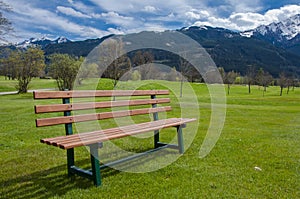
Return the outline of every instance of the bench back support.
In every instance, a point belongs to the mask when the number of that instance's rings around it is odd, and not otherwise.
[[[106,119],[138,115],[147,114],[153,114],[153,120],[158,120],[158,112],[163,112],[172,110],[170,106],[158,107],[157,104],[167,103],[171,102],[169,98],[163,98],[157,99],[155,95],[164,95],[169,94],[169,90],[142,90],[128,91],[116,90],[110,91],[103,90],[99,91],[38,91],[34,92],[34,99],[62,99],[63,103],[61,104],[39,105],[35,105],[35,113],[42,113],[63,112],[64,116],[46,118],[36,119],[36,126],[38,127],[62,124],[66,124],[66,135],[72,134],[71,126],[72,123]],[[137,99],[113,101],[90,102],[72,103],[70,99],[75,98],[88,98],[115,97],[117,96],[121,97],[142,96],[148,96],[150,99]],[[144,108],[127,110],[104,112],[87,114],[73,115],[71,113],[72,111],[79,110],[95,109],[119,107],[129,107],[138,106],[141,105],[151,105],[151,108]]]
[[[170,91],[166,90],[98,90],[88,91],[84,90],[86,91],[35,91],[34,94],[34,99],[54,99],[71,98],[75,98],[96,97],[109,97],[128,96],[144,96],[149,95],[147,96],[156,95],[168,95]]]

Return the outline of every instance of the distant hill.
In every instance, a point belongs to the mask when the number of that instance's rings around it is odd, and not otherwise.
[[[300,56],[292,53],[288,50],[282,47],[276,46],[264,40],[253,37],[248,38],[241,35],[240,33],[221,28],[215,28],[204,26],[202,27],[195,27],[183,28],[178,31],[189,36],[205,48],[215,62],[218,67],[222,67],[227,71],[233,70],[244,74],[250,65],[256,67],[257,69],[262,68],[266,71],[270,72],[273,76],[277,77],[281,71],[288,71],[300,74]],[[54,53],[65,53],[77,56],[87,56],[90,51],[111,35],[106,37],[95,39],[91,39],[83,41],[78,41],[47,45],[44,49],[46,55]],[[179,63],[176,56],[169,55],[165,52],[157,51],[153,51],[155,59],[162,60],[168,60],[163,63],[178,68]]]
[[[178,31],[192,38],[205,48],[215,62],[217,67],[222,67],[227,71],[233,70],[239,72],[244,76],[249,66],[255,66],[257,69],[262,68],[272,74],[273,76],[278,77],[280,72],[285,71],[291,72],[300,75],[300,34],[296,31],[300,31],[300,15],[297,15],[283,22],[270,24],[269,26],[261,26],[256,29],[240,33],[232,31],[227,29],[204,26],[198,27],[194,26],[180,29]],[[9,47],[13,49],[21,46],[40,45],[47,55],[55,53],[66,53],[75,56],[87,56],[90,51],[106,39],[113,35],[95,39],[90,39],[82,41],[72,41],[61,37],[53,41],[46,39],[31,39],[14,46]],[[155,60],[165,60],[161,63],[179,68],[178,56],[171,55],[166,52],[156,50],[152,50]]]
[[[90,52],[91,51],[103,41],[108,38],[112,36],[113,35],[111,35],[100,38],[84,40],[85,41],[64,42],[66,43],[52,44],[48,45],[42,49],[45,51],[45,55],[49,55],[55,53],[64,53],[69,54],[75,56],[82,56],[86,57]]]
[[[204,26],[202,27],[194,27],[184,28],[179,31],[189,36],[201,44],[207,51],[215,62],[218,67],[224,67],[225,71],[234,70],[239,72],[245,74],[247,67],[251,65],[257,68],[263,68],[274,76],[278,76],[279,72],[286,70],[299,73],[300,75],[300,56],[292,53],[283,48],[275,46],[266,41],[251,37],[250,38],[239,35],[240,33],[221,28],[215,28]]]

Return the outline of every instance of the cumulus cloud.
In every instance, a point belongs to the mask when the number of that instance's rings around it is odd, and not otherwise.
[[[273,9],[261,14],[253,12],[237,13],[232,13],[228,18],[224,18],[220,17],[219,18],[212,16],[207,18],[207,20],[200,20],[193,23],[194,26],[198,26],[205,25],[216,27],[222,27],[235,30],[243,31],[253,29],[261,25],[267,25],[271,23],[281,21],[297,14],[300,14],[300,5],[287,5],[277,9]]]
[[[266,12],[264,16],[266,17],[266,20],[272,21],[274,22],[281,21],[289,17],[293,16],[297,14],[300,14],[300,5],[287,5],[277,9],[273,9]]]
[[[27,28],[28,28],[26,24],[30,24],[30,29],[42,30],[43,28],[49,32],[56,32],[60,35],[60,32],[77,35],[78,38],[83,38],[90,37],[95,38],[104,36],[112,33],[113,30],[100,30],[97,28],[79,24],[73,22],[63,17],[59,16],[55,13],[45,9],[37,8],[28,3],[21,4],[15,3],[14,5],[13,3],[14,13],[17,14],[14,19],[18,32],[29,32]]]
[[[137,21],[132,17],[123,16],[115,12],[109,12],[105,13],[97,14],[92,14],[92,17],[97,19],[101,19],[105,21],[105,22],[109,24],[113,24],[118,26],[130,28],[131,27],[137,26]]]
[[[158,10],[163,11],[170,12],[170,10],[176,10],[185,9],[183,8],[189,5],[186,1],[178,0],[161,1],[155,0],[149,0],[145,1],[141,0],[130,0],[126,1],[126,7],[124,4],[124,0],[111,0],[107,1],[91,0],[93,3],[97,5],[103,9],[107,11],[112,11],[117,12],[121,14],[137,13],[143,11],[147,11],[145,10],[151,11]]]
[[[260,11],[263,7],[262,5],[262,1],[260,0],[250,0],[246,1],[236,0],[224,0],[224,3],[227,5],[231,12],[239,13],[256,12]]]
[[[149,24],[161,27],[163,22],[165,25],[165,29],[170,28],[169,24],[182,24],[182,26],[199,25],[208,25],[216,27],[222,27],[235,30],[243,31],[255,28],[260,25],[264,25],[279,21],[296,14],[300,13],[299,5],[290,5],[284,6],[278,9],[269,10],[268,12],[260,13],[264,6],[261,0],[242,1],[238,0],[225,0],[221,2],[210,3],[212,2],[207,0],[201,1],[184,1],[180,0],[164,1],[150,0],[148,1],[132,0],[127,1],[127,6],[123,6],[122,0],[115,0],[105,1],[91,0],[105,10],[112,12],[116,12],[121,14],[125,14],[132,17],[138,21],[141,16],[136,16],[133,14],[141,11],[145,11],[154,13],[158,11],[161,11],[159,15],[144,19]],[[114,20],[108,20],[108,22],[114,23]],[[125,24],[129,25],[128,20]],[[117,25],[121,25],[121,23],[116,23]],[[120,16],[116,16],[113,18],[117,18]],[[116,20],[120,22],[124,20]]]
[[[70,34],[73,38],[96,37],[100,37],[109,34],[119,34],[137,32],[145,30],[149,30],[160,31],[170,29],[177,29],[188,26],[194,25],[198,26],[205,25],[216,27],[220,27],[242,31],[255,28],[260,25],[264,25],[283,20],[289,17],[300,13],[300,5],[287,5],[277,9],[274,9],[263,12],[266,8],[263,2],[267,1],[255,0],[248,1],[232,0],[215,1],[203,0],[199,1],[189,0],[171,0],[167,1],[149,0],[145,1],[141,0],[128,0],[124,6],[124,0],[108,0],[110,1],[91,0],[87,3],[82,0],[48,1],[47,3],[36,0],[26,1],[28,0],[2,0],[6,3],[10,4],[15,12],[7,14],[12,17],[10,19],[14,24],[16,30],[26,32],[42,31],[53,34]],[[90,20],[79,20],[75,18],[86,19]],[[273,4],[268,2],[268,6]]]
[[[73,17],[86,18],[91,18],[91,17],[87,15],[73,9],[73,8],[61,6],[57,6],[57,11],[58,11],[66,15],[73,16]]]
[[[76,1],[76,2],[72,0],[68,0],[69,4],[77,10],[80,11],[84,13],[92,13],[94,12],[94,8],[91,6],[89,6],[83,3],[84,2]]]
[[[194,9],[191,10],[185,13],[185,15],[188,19],[193,20],[205,19],[211,15],[207,12],[209,11],[203,10],[199,10],[201,11]]]
[[[112,34],[120,35],[125,34],[125,32],[119,29],[112,28],[108,28],[108,32],[110,32]]]
[[[235,13],[230,16],[229,19],[230,22],[238,27],[246,27],[244,28],[251,27],[256,27],[259,25],[260,25],[266,21],[264,16],[260,14],[256,13]]]
[[[157,9],[153,6],[151,6],[147,5],[149,6],[145,6],[143,10],[141,11],[143,11],[151,13],[154,13],[159,10]]]

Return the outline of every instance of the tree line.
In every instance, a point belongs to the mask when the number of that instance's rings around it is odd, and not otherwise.
[[[292,87],[293,90],[296,87],[300,86],[299,81],[299,80],[296,74],[294,73],[283,71],[279,74],[279,77],[275,78],[267,71],[266,71],[262,68],[257,69],[253,66],[249,66],[247,69],[246,74],[242,77],[239,72],[231,71],[225,72],[224,68],[220,67],[218,69],[220,74],[221,74],[224,84],[227,84],[227,92],[229,96],[230,90],[230,86],[233,84],[241,84],[248,85],[248,92],[250,95],[251,91],[251,86],[253,85],[257,85],[262,87],[263,89],[263,96],[267,90],[268,85],[269,86],[279,86],[280,88],[280,96],[282,96],[284,87],[285,88],[287,88],[287,95]]]
[[[134,80],[141,80],[151,78],[151,74],[153,76],[158,73],[150,67],[142,67],[137,70],[131,70],[133,66],[137,66],[154,62],[153,61],[153,57],[150,53],[138,51],[132,59],[131,59],[126,55],[121,56],[113,60],[112,63],[106,63],[107,60],[112,60],[115,54],[119,54],[122,52],[115,52],[122,49],[117,47],[115,43],[109,43],[107,47],[108,51],[106,55],[99,58],[99,62],[102,64],[85,62],[83,57],[77,57],[66,54],[60,54],[56,53],[48,56],[44,56],[44,51],[39,48],[31,47],[27,49],[19,49],[13,50],[5,48],[0,53],[2,58],[0,60],[0,75],[5,76],[5,80],[18,80],[18,84],[15,86],[19,93],[27,93],[29,82],[35,77],[46,78],[50,77],[56,80],[59,90],[72,90],[75,83],[76,84],[81,84],[83,79],[87,78],[100,77],[108,78],[112,80],[112,86],[115,86],[120,78],[125,75],[125,80],[133,79]],[[107,68],[102,67],[103,64],[108,64]],[[84,67],[80,66],[84,63]]]
[[[112,86],[115,87],[120,79],[125,81],[130,80],[162,79],[172,81],[181,81],[181,96],[182,94],[182,86],[184,81],[195,82],[216,83],[213,77],[217,75],[212,72],[208,73],[206,78],[201,76],[191,64],[179,56],[179,67],[171,67],[164,71],[156,67],[154,63],[160,63],[154,57],[151,51],[145,51],[138,50],[130,55],[122,53],[122,47],[120,42],[108,42],[104,46],[106,50],[106,54],[98,58],[98,62],[93,62],[85,61],[83,57],[76,57],[65,54],[53,54],[45,57],[43,50],[33,47],[26,49],[9,50],[5,49],[1,52],[0,67],[0,75],[5,76],[6,79],[15,79],[19,81],[16,87],[19,93],[26,93],[31,79],[35,77],[50,77],[56,80],[59,90],[73,90],[74,83],[81,84],[84,78],[102,77],[112,79]],[[238,72],[232,71],[225,71],[223,67],[219,67],[217,73],[221,75],[223,83],[227,85],[227,93],[230,94],[230,89],[232,84],[248,84],[248,93],[251,93],[251,85],[258,85],[263,87],[263,96],[266,91],[267,87],[271,85],[276,85],[280,86],[280,96],[283,92],[283,88],[287,88],[287,94],[292,87],[299,86],[299,82],[295,74],[284,72],[280,73],[279,77],[275,78],[268,72],[261,68],[257,69],[252,66],[249,66],[245,75],[241,76]],[[108,68],[101,67],[108,64]],[[80,66],[84,63],[84,68]],[[203,82],[205,78],[208,82]]]

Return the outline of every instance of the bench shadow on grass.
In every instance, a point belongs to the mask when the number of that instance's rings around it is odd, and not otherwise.
[[[92,180],[87,179],[82,177],[76,176],[68,177],[67,172],[66,165],[62,165],[50,169],[33,173],[27,175],[9,179],[10,180],[0,180],[0,183],[2,191],[0,191],[0,198],[20,198],[24,199],[35,198],[47,198],[55,196],[63,196],[69,191],[76,189],[88,189],[94,187]],[[119,173],[119,171],[109,168],[101,171],[102,178]],[[86,160],[81,161],[86,163]],[[81,162],[78,163],[81,164]]]
[[[57,197],[65,195],[68,192],[75,189],[89,189],[94,187],[92,180],[87,179],[82,177],[76,176],[69,177],[67,174],[67,167],[64,163],[63,165],[52,168],[47,170],[35,172],[28,175],[18,177],[7,180],[0,180],[0,198],[19,198],[23,199],[40,198],[47,198],[57,196]],[[155,159],[155,152],[154,154],[142,157],[137,158],[124,163],[120,164],[122,169],[131,168],[136,166],[147,165],[149,161]],[[101,175],[103,181],[107,177],[115,175],[121,172],[112,168],[106,168],[101,171]],[[160,155],[173,155],[177,152],[173,150],[170,151],[166,150],[162,150]],[[76,161],[76,164],[80,165],[84,165],[90,160],[88,159],[86,160]]]

